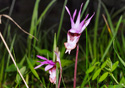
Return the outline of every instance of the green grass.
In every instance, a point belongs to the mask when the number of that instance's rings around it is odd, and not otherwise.
[[[125,76],[124,78],[125,72],[125,37],[124,33],[125,23],[125,14],[118,15],[125,10],[122,8],[111,14],[108,11],[104,3],[99,0],[98,4],[98,8],[95,15],[91,20],[94,21],[94,25],[92,25],[85,30],[80,39],[79,46],[80,46],[78,62],[77,77],[77,88],[90,88],[88,87],[95,88],[115,88],[113,87],[121,88],[125,87]],[[38,41],[30,36],[30,35],[26,38],[21,35],[16,33],[15,29],[13,33],[11,33],[12,27],[11,29],[11,24],[6,21],[2,18],[3,25],[5,26],[3,33],[3,36],[9,47],[10,52],[11,52],[18,67],[21,73],[29,87],[30,88],[57,88],[58,85],[51,84],[49,81],[49,72],[44,70],[44,66],[38,69],[34,69],[35,66],[39,65],[38,61],[40,60],[35,55],[40,55],[52,60],[55,61],[56,57],[54,51],[56,51],[57,46],[61,54],[60,57],[63,71],[62,76],[61,87],[68,88],[73,88],[73,78],[75,58],[75,53],[76,49],[72,50],[71,55],[65,54],[65,49],[64,42],[66,42],[67,36],[65,36],[61,39],[60,35],[62,35],[63,31],[62,29],[67,32],[67,30],[63,26],[63,21],[65,17],[65,6],[68,1],[66,0],[64,2],[61,13],[59,17],[60,21],[58,23],[54,24],[48,29],[43,29],[42,25],[46,19],[49,13],[53,8],[57,1],[53,0],[47,5],[43,12],[38,14],[40,0],[36,0],[33,11],[31,20],[31,24],[29,29],[29,33],[35,36],[38,40]],[[10,55],[7,50],[1,39],[0,42],[0,87],[7,88],[13,88],[11,87],[19,88],[26,88],[26,87],[22,79],[18,73],[17,69],[11,59]],[[108,29],[102,17],[100,11],[103,7],[107,21],[111,30],[111,33],[108,32]],[[86,10],[91,9],[88,6],[90,0],[87,0],[83,7],[81,18],[82,18],[86,12]],[[14,6],[15,0],[13,0],[9,14],[11,16]],[[56,27],[58,31],[51,36],[50,34]],[[9,8],[5,8],[0,10],[1,13]],[[51,42],[47,39],[51,37]],[[116,17],[120,17],[117,20]],[[58,82],[58,76],[57,78],[57,84]],[[58,68],[57,72],[58,74]],[[58,63],[57,66],[58,67]]]

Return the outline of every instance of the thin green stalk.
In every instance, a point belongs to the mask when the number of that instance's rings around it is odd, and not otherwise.
[[[16,37],[16,36],[15,34],[11,44],[10,50],[12,53],[12,51]],[[10,55],[8,55],[6,67],[6,70],[8,68],[10,61]],[[6,80],[7,74],[6,72],[4,75],[4,80]]]
[[[10,17],[11,15],[13,11],[13,10],[16,0],[13,0],[10,8],[9,15]],[[4,35],[3,33],[4,37],[7,31],[9,20],[7,20],[4,31]]]
[[[88,5],[90,0],[87,0],[85,4],[81,13],[81,17],[80,17],[81,19]]]
[[[53,62],[55,62],[56,61],[55,56],[56,46],[57,48],[56,41],[56,33],[55,33],[53,46]]]
[[[29,88],[27,84],[20,71],[17,65],[16,64],[16,63],[13,56],[12,57],[11,51],[10,51],[8,46],[6,42],[5,41],[5,40],[2,35],[0,31],[0,36],[8,52],[14,64],[17,69],[18,72],[21,77],[27,88]]]
[[[114,35],[115,33],[114,27],[112,22],[111,19],[110,15],[106,7],[102,1],[101,3],[106,13],[108,22],[109,23],[112,34]]]
[[[10,8],[8,7],[6,7],[2,9],[1,8],[0,13],[1,13],[7,10],[8,9]]]
[[[110,48],[117,34],[118,29],[122,20],[122,16],[121,16],[116,27],[115,32],[107,47],[105,50],[105,51],[101,59],[101,61],[103,61],[105,57],[108,52],[108,51]]]
[[[116,79],[112,73],[110,73],[111,76],[118,85],[119,83]]]
[[[57,0],[52,0],[43,12],[40,16],[38,20],[37,21],[36,25],[38,25],[40,22],[41,24],[41,22],[45,16],[48,11],[51,7],[56,1]]]
[[[97,50],[96,52],[97,49],[97,45],[96,47],[97,43],[97,33],[99,20],[99,16],[101,7],[101,3],[100,2],[102,1],[99,0],[97,13],[96,14],[95,24],[94,31],[94,41],[93,45],[94,49],[94,58],[96,58],[96,56]]]
[[[86,69],[88,69],[88,63],[89,65],[88,60],[88,40],[87,33],[87,29],[86,32]]]
[[[65,10],[65,6],[66,6],[68,0],[65,0],[62,11],[60,21],[57,34],[57,44],[58,42],[58,41],[60,34],[61,29],[63,21],[64,14]]]
[[[4,68],[5,59],[4,59],[6,54],[6,50],[4,48],[4,53],[2,59],[0,63],[1,67],[0,68],[0,88],[2,88],[2,81],[5,81],[3,79],[4,75],[4,71],[5,67]]]

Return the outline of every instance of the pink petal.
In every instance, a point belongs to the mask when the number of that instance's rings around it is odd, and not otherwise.
[[[88,13],[84,20],[79,24],[82,26],[83,26],[84,22],[85,22],[89,15]]]
[[[46,71],[54,67],[54,65],[48,65],[45,67],[45,71]]]
[[[57,57],[57,60],[60,64],[60,52],[56,52],[55,50],[55,53]]]
[[[94,12],[93,15],[86,21],[81,30],[80,33],[84,31],[83,30],[87,27],[90,22],[92,18],[95,14]]]
[[[65,6],[66,9],[70,17],[71,24],[71,28],[74,24],[74,22],[72,18],[69,10],[67,6]]]
[[[81,11],[83,4],[82,2],[79,12],[78,17],[77,16],[76,24],[80,24],[80,19]]]
[[[46,61],[48,62],[48,64],[52,65],[56,65],[54,64],[56,63],[51,60]]]
[[[36,69],[44,65],[44,64],[48,64],[48,61],[42,61],[44,62],[38,61],[36,61],[42,63],[34,68],[35,69]]]
[[[42,64],[39,65],[34,68],[35,69],[36,69],[42,66]]]
[[[59,62],[60,68],[61,69],[62,69],[61,65],[60,56],[60,52],[55,52],[55,53],[57,57],[57,61]]]
[[[76,8],[73,14],[73,21],[74,21],[76,14],[77,10]]]
[[[42,56],[38,55],[37,56],[37,57],[43,60],[48,60],[48,59]]]

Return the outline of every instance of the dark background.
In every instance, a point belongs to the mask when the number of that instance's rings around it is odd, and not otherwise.
[[[28,30],[30,27],[31,19],[34,6],[36,0],[15,0],[15,3],[11,16],[14,20],[24,28]],[[60,18],[63,5],[64,1],[65,0],[57,0],[50,12],[48,13],[44,21],[44,25],[42,25],[46,28],[47,28],[56,23],[59,23]],[[110,14],[111,11],[114,12],[118,10],[124,6],[125,6],[125,0],[102,0],[108,9]],[[12,3],[13,0],[0,0],[0,10],[1,10],[6,8],[6,10],[2,11],[0,11],[0,14],[9,14],[10,7]],[[72,14],[74,10],[76,7],[79,10],[81,3],[85,3],[87,1],[85,0],[68,0],[67,6],[68,6]],[[87,11],[88,11],[91,16],[93,12],[96,12],[98,4],[98,0],[90,0],[89,7],[88,5]],[[43,13],[42,12],[49,3],[52,0],[41,0],[39,6],[40,4],[39,9],[39,14]],[[69,29],[70,27],[69,25],[70,23],[69,17],[66,11],[65,14],[66,16],[64,18],[63,27],[66,28],[68,26]],[[101,13],[104,13],[104,11],[102,8]]]

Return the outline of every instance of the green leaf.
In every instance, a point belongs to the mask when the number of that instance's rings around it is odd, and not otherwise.
[[[109,85],[108,88],[125,88],[120,84],[118,85]]]
[[[101,69],[103,69],[107,64],[107,60],[101,65]]]
[[[36,0],[33,12],[31,24],[30,30],[30,34],[33,35],[33,34],[36,29],[36,24],[38,17],[38,9],[40,0]],[[29,34],[29,38],[33,38],[30,36]]]
[[[94,74],[92,78],[92,80],[95,80],[100,73],[101,71],[101,69],[98,69]]]
[[[123,60],[115,49],[114,49],[118,57],[118,58],[120,61],[124,66],[125,68],[125,61],[123,61]]]
[[[108,58],[107,61],[107,65],[111,70],[112,66],[112,63],[110,58]]]
[[[109,43],[106,49],[105,50],[105,51],[101,59],[102,62],[108,52],[116,36],[121,22],[122,20],[122,15],[119,20],[115,29],[115,33],[114,33],[112,38]],[[118,58],[120,59],[122,58]],[[111,25],[110,24],[110,26],[111,26]],[[111,27],[111,29],[112,29],[112,28]],[[115,49],[115,51],[116,51],[116,50]],[[120,60],[120,61],[121,61],[122,60]]]
[[[5,71],[8,72],[12,72],[17,71],[17,70],[14,64],[10,64],[12,65],[9,65]],[[21,65],[19,64],[16,65],[20,68],[21,68]]]
[[[16,83],[18,83],[19,84],[21,80],[21,78],[19,74],[17,74],[16,77]],[[26,70],[26,66],[23,66],[20,70],[20,71],[23,76]]]
[[[100,77],[99,82],[101,82],[108,76],[108,72],[106,72]]]
[[[27,60],[28,65],[32,72],[38,80],[39,78],[40,80],[39,76],[31,63],[28,57]]]
[[[52,0],[47,6],[38,19],[36,24],[38,25],[43,19],[49,10],[50,8],[51,10],[52,6],[56,1],[57,0]]]
[[[73,63],[73,61],[69,60],[67,60],[61,59],[61,63],[62,67],[67,66]]]
[[[65,0],[63,6],[61,16],[59,25],[57,35],[57,44],[59,39],[61,28],[62,30],[62,25],[64,17],[65,7],[67,3],[68,0]]]
[[[114,71],[118,65],[119,63],[119,61],[115,62],[112,66],[112,67],[111,71]]]
[[[52,51],[51,53],[49,50],[45,49],[41,49],[37,47],[34,46],[34,47],[37,51],[38,52],[42,55],[45,55],[47,57],[48,54],[50,58],[54,58],[53,57]]]
[[[125,78],[123,76],[120,81],[120,85],[121,84],[125,85]]]
[[[85,11],[90,1],[91,0],[87,0],[85,4],[84,5],[83,9],[81,13],[81,17],[79,18],[82,18]]]
[[[93,66],[89,68],[86,72],[87,74],[92,72],[94,70],[95,66]]]
[[[53,62],[55,62],[56,61],[55,56],[55,52],[57,47],[55,46],[57,46],[56,43],[56,32],[54,36],[54,37],[53,50]]]

